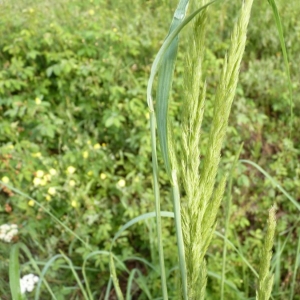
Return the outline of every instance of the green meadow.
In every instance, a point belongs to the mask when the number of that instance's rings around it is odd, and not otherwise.
[[[213,299],[300,300],[300,132],[300,2],[277,0],[262,1],[152,0],[113,1],[105,0],[22,0],[4,1],[0,2],[0,285],[0,300],[70,300],[131,300],[196,300]]]

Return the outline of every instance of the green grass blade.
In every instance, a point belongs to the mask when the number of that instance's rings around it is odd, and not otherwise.
[[[162,237],[161,214],[160,201],[160,196],[158,178],[158,165],[156,148],[156,125],[155,114],[153,109],[150,114],[150,119],[151,141],[152,159],[153,181],[154,196],[155,200],[156,224],[157,239],[158,247],[159,261],[160,267],[162,287],[162,291],[164,300],[168,300],[168,296],[166,278],[164,260],[163,246]]]
[[[122,270],[123,270],[131,276],[131,271],[128,270],[123,262],[121,261],[109,251],[99,250],[100,251],[95,251],[89,254],[85,259],[82,267],[82,271],[86,284],[88,290],[88,288],[87,277],[85,272],[87,261],[94,256],[99,255],[105,255],[109,256],[110,262],[111,277],[107,286],[106,293],[104,299],[107,300],[109,299],[112,281],[113,282],[118,296],[118,299],[122,299],[124,298],[118,282],[118,279],[116,273],[116,269],[114,261],[114,258],[122,268]],[[155,267],[150,263],[144,259],[137,257],[129,257],[125,259],[128,260],[136,260],[140,261],[144,263],[150,267],[155,271],[157,271]],[[152,299],[151,294],[149,290],[145,284],[141,283],[136,280],[142,290],[148,295],[149,299]],[[140,221],[139,217],[138,216],[136,221],[126,226],[130,226]],[[151,217],[153,218],[155,217],[155,213],[151,213]],[[120,236],[120,235],[124,231],[120,231],[116,238]],[[168,215],[169,216],[168,212],[166,215]],[[124,229],[125,230],[128,228]]]
[[[291,238],[293,234],[295,229],[298,228],[300,220],[300,218],[298,218],[298,220],[292,225],[294,226],[289,227],[289,229],[280,233],[281,236],[286,236],[283,243],[281,247],[281,241],[279,239],[277,250],[275,255],[274,256],[274,264],[272,265],[271,272],[274,272],[275,269],[275,273],[276,275],[276,270],[278,267],[280,272],[280,266],[276,266],[279,264],[279,265],[281,264],[276,261],[279,261],[280,263],[281,257],[281,256],[285,248],[288,243],[287,243]],[[281,283],[280,277],[278,277],[279,281],[278,282],[278,290]],[[287,232],[288,234],[286,237]]]
[[[167,172],[171,179],[171,171],[169,159],[169,153],[167,139],[167,123],[169,96],[171,90],[174,68],[177,54],[178,44],[178,34],[170,44],[162,58],[161,66],[160,67],[158,76],[157,97],[156,95],[157,103],[157,107],[156,111],[157,115],[158,135],[160,143],[163,158]],[[185,16],[189,0],[181,0],[174,14],[170,29],[168,36],[181,24]]]
[[[99,254],[110,255],[110,252],[108,251],[103,251],[99,250],[101,251],[95,251],[89,254],[84,260],[82,267],[82,272],[86,287],[88,295],[89,295],[89,299],[93,299],[93,298],[89,283],[86,273],[86,266],[88,259],[95,255]]]
[[[83,294],[83,298],[86,300],[93,300],[93,298],[90,299],[85,289],[82,284],[80,279],[75,269],[74,268],[73,263],[61,250],[60,252],[62,257],[65,259],[69,266],[76,280],[82,294]]]
[[[134,256],[130,257],[128,257],[123,261],[127,261],[132,260],[141,262],[152,269],[153,271],[158,272],[157,268],[155,266],[145,259],[140,257]]]
[[[215,230],[215,235],[221,238],[231,247],[232,247],[235,252],[240,256],[243,261],[249,268],[255,276],[256,277],[258,277],[258,273],[256,271],[246,258],[244,256],[240,250],[236,248],[234,244],[222,234],[220,232],[216,231]]]
[[[48,261],[42,270],[42,272],[40,274],[40,279],[36,287],[35,298],[33,299],[38,300],[40,299],[40,297],[41,283],[46,280],[44,278],[46,273],[51,266],[55,261],[57,259],[63,256],[60,254],[58,254],[54,256],[49,260]],[[56,299],[55,295],[53,299]]]
[[[146,213],[139,216],[131,220],[121,227],[117,233],[115,235],[112,241],[111,250],[112,250],[113,245],[117,239],[118,238],[120,237],[123,232],[133,225],[143,220],[151,218],[155,218],[156,214],[156,212],[149,212],[151,213]],[[173,212],[161,211],[160,213],[162,217],[174,218],[174,214]]]
[[[152,66],[147,88],[147,101],[150,111],[150,112],[154,112],[154,108],[152,96],[152,89],[155,76],[161,66],[164,59],[166,53],[172,43],[174,39],[176,39],[180,31],[198,14],[203,10],[218,0],[213,0],[205,5],[198,9],[187,17],[176,27],[171,31],[165,40],[158,53],[154,61]],[[169,156],[167,142],[168,144],[167,135],[167,123],[163,120],[167,120],[167,113],[166,109],[168,105],[168,97],[161,100],[167,103],[163,103],[157,104],[161,106],[160,112],[158,112],[159,119],[161,122],[161,125],[159,121],[157,125],[159,139],[161,144],[162,154],[167,170],[167,172],[171,180],[171,172],[169,164]],[[170,53],[173,55],[176,53]],[[175,44],[172,45],[174,47]]]
[[[152,96],[152,89],[155,76],[156,75],[161,64],[161,62],[166,51],[172,42],[183,28],[196,16],[203,10],[205,9],[212,4],[220,0],[213,0],[208,3],[195,11],[184,19],[182,23],[178,26],[168,35],[157,54],[151,68],[150,76],[148,81],[147,90],[147,101],[150,111],[154,111],[153,101]]]
[[[108,282],[105,295],[104,300],[109,300],[109,296],[112,284],[112,279],[110,276],[109,282]]]
[[[136,223],[149,218],[159,218],[159,223],[160,221],[160,217],[174,217],[174,213],[170,212],[159,211],[159,215],[155,212],[147,213],[139,216],[131,220],[121,227],[117,233],[115,235],[112,241],[110,250],[112,251],[114,244],[118,237],[120,237],[123,232]],[[163,254],[162,249],[162,239],[160,227],[156,227],[159,233],[159,240],[161,244],[158,246],[161,247],[161,251],[159,251],[160,257],[160,269],[161,273],[162,285],[164,299],[167,299],[166,278],[165,271]]]
[[[31,264],[39,276],[39,283],[43,282],[45,285],[47,289],[53,300],[56,300],[56,298],[47,281],[43,278],[41,278],[41,272],[39,267],[32,255],[30,251],[26,245],[22,243],[20,243],[19,246],[20,248],[26,255],[28,257]],[[38,290],[36,286],[36,288],[36,293]]]
[[[90,288],[86,274],[86,265],[88,260],[93,257],[97,255],[102,255],[109,256],[110,261],[111,260],[111,256],[115,259],[122,268],[122,270],[126,271],[129,275],[130,274],[129,270],[126,267],[124,263],[115,256],[112,252],[103,250],[98,250],[90,253],[84,260],[82,268],[82,273],[85,280],[86,286],[89,296],[90,298],[91,296],[91,292]],[[105,300],[109,299],[109,295],[111,287],[112,281],[112,277],[110,277],[109,282],[107,286],[106,293],[104,298]],[[113,267],[115,267],[114,262],[113,263]],[[93,297],[89,299],[93,299]]]
[[[242,300],[246,299],[235,285],[231,282],[227,280],[224,280],[224,284],[226,284],[228,286],[238,294],[238,297],[236,299]],[[223,280],[222,279],[220,275],[215,273],[211,271],[209,271],[207,272],[210,277],[215,278],[219,280]]]
[[[294,267],[292,280],[291,287],[290,296],[290,300],[296,299],[294,297],[294,293],[295,289],[296,281],[297,272],[299,267],[300,261],[300,238],[299,229],[298,231],[298,243],[296,253],[296,257]]]
[[[275,0],[268,0],[268,1],[271,6],[275,20],[276,26],[278,31],[279,37],[280,42],[284,59],[285,68],[287,77],[289,91],[290,103],[290,112],[291,116],[290,129],[290,135],[292,131],[293,119],[293,95],[291,78],[289,65],[289,61],[285,42],[284,38],[283,27]]]
[[[131,300],[132,298],[131,296],[132,284],[134,280],[134,278],[137,272],[137,269],[132,269],[130,273],[130,275],[128,279],[126,291],[126,300]]]
[[[146,282],[145,283],[144,277],[140,270],[135,268],[136,269],[131,270],[127,285],[126,294],[126,300],[131,300],[132,298],[131,293],[133,281],[137,281],[136,282],[139,286],[145,293],[147,296],[149,300],[152,300],[153,298],[153,297],[150,292]],[[137,274],[140,276],[136,279],[135,280],[135,275]],[[135,299],[134,297],[133,299]]]
[[[9,281],[12,299],[15,300],[22,300],[22,297],[20,287],[20,275],[19,254],[19,244],[14,244],[11,248],[10,254],[9,269]]]
[[[35,297],[36,300],[40,299],[40,294],[41,282],[44,281],[44,277],[46,273],[54,262],[59,258],[64,258],[68,264],[77,282],[84,297],[84,299],[88,300],[89,299],[87,295],[75,270],[72,262],[66,255],[62,253],[63,254],[58,254],[52,257],[45,265],[41,273],[39,282],[38,283],[36,290]],[[55,295],[53,293],[52,295],[52,299],[56,299]]]
[[[240,160],[240,162],[248,164],[254,167],[259,171],[267,178],[271,181],[271,183],[283,193],[294,205],[299,211],[300,209],[300,205],[285,189],[270,175],[262,168],[260,166],[253,162],[248,160]]]

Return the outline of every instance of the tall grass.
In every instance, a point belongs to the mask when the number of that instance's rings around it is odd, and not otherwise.
[[[223,68],[214,101],[214,112],[209,136],[209,140],[204,159],[200,166],[200,145],[201,128],[204,112],[206,93],[206,84],[202,74],[202,66],[204,57],[205,31],[205,26],[207,22],[207,1],[200,2],[204,8],[193,20],[193,28],[188,47],[187,60],[185,74],[185,97],[183,101],[181,149],[175,149],[176,142],[173,138],[172,133],[168,135],[167,124],[168,102],[177,45],[177,36],[175,36],[169,47],[164,54],[158,84],[157,111],[158,120],[157,127],[163,157],[173,190],[174,212],[182,290],[181,294],[183,299],[204,299],[207,274],[205,256],[216,227],[216,217],[225,189],[227,175],[223,176],[216,188],[216,179],[222,146],[226,132],[230,112],[238,80],[240,65],[245,47],[247,29],[253,0],[247,0],[243,5],[237,22],[232,32],[231,45],[228,54],[224,59]],[[154,109],[151,102],[149,106],[152,113],[151,131],[152,135],[152,153],[157,151],[154,149],[155,137]],[[171,32],[177,21],[180,25],[178,15],[182,19],[184,15],[179,2],[180,10],[175,12],[174,17],[175,21],[171,26]],[[157,177],[157,158],[153,157],[153,163],[155,190]],[[179,184],[181,184],[185,194],[184,198],[180,200]],[[158,213],[157,226],[160,226]],[[179,174],[179,181],[176,174]]]
[[[178,254],[178,265],[180,276],[180,291],[177,299],[205,300],[208,274],[221,279],[221,300],[224,296],[226,248],[224,245],[222,277],[207,271],[206,255],[217,226],[217,216],[225,191],[227,179],[226,173],[217,181],[222,147],[226,133],[230,113],[238,81],[240,66],[246,43],[247,31],[253,0],[247,0],[243,2],[238,19],[232,31],[230,48],[223,62],[223,67],[214,99],[214,110],[207,147],[204,153],[200,153],[201,129],[205,111],[206,95],[206,82],[202,66],[205,56],[206,27],[209,7],[214,1],[201,0],[201,7],[185,18],[189,1],[180,1],[172,21],[169,32],[152,68],[147,94],[150,113],[153,177],[156,206],[155,212],[142,215],[128,222],[117,232],[112,242],[110,251],[93,251],[84,261],[82,269],[85,285],[80,279],[70,259],[63,253],[52,258],[41,271],[36,267],[41,278],[36,295],[38,299],[41,282],[44,282],[51,295],[52,291],[44,277],[53,262],[60,256],[66,261],[75,278],[84,299],[94,299],[85,271],[87,260],[93,256],[100,255],[109,256],[110,271],[111,275],[106,292],[105,299],[109,299],[110,288],[113,282],[118,299],[131,299],[131,290],[134,281],[151,300],[151,295],[143,281],[143,276],[138,269],[128,270],[122,262],[118,262],[129,276],[125,298],[119,285],[113,252],[113,246],[118,237],[133,224],[146,219],[155,217],[156,221],[162,294],[163,299],[169,299],[165,266],[161,219],[163,217],[174,217],[176,230]],[[168,117],[169,94],[170,94],[178,44],[178,34],[189,22],[193,22],[189,40],[184,83],[185,97],[182,101],[181,133],[180,142],[176,141],[171,129],[172,125]],[[257,300],[266,300],[270,298],[273,282],[271,262],[275,231],[275,207],[270,210],[265,242],[261,254],[261,261],[258,275]],[[156,144],[156,130],[157,130],[163,158],[172,189],[174,212],[162,212],[161,208],[158,178],[158,164]],[[18,260],[19,246],[14,246],[11,253],[10,276],[11,289],[14,299],[20,298],[19,273],[19,264]],[[89,248],[88,244],[68,228],[58,219],[36,201],[36,204],[46,211],[52,218]],[[157,97],[156,106],[152,99],[152,86],[154,77],[159,69]],[[227,231],[229,224],[231,202],[230,195],[227,206],[224,242],[227,242]],[[290,299],[293,299],[299,258],[295,263]],[[299,204],[275,181],[276,185],[299,210]],[[10,189],[30,199],[33,199],[11,187]],[[143,260],[144,263],[155,269],[151,263]],[[300,240],[299,238],[297,254],[300,250]],[[24,252],[28,252],[24,246],[20,246]],[[270,176],[261,169],[266,177]],[[234,284],[226,283],[234,288]]]

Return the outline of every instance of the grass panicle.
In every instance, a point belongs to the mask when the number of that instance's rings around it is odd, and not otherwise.
[[[269,212],[268,224],[267,231],[264,244],[261,253],[260,261],[259,278],[257,293],[256,298],[258,300],[268,300],[270,297],[272,289],[274,279],[274,275],[270,274],[270,265],[272,257],[272,250],[274,242],[275,231],[276,227],[276,208],[274,205]]]
[[[200,172],[200,146],[201,126],[203,118],[205,105],[206,87],[202,72],[202,67],[205,49],[205,26],[207,22],[207,10],[202,11],[194,21],[193,30],[189,43],[190,51],[187,56],[185,83],[185,98],[183,103],[181,155],[180,160],[180,174],[185,196],[182,206],[182,223],[187,270],[188,294],[188,299],[204,299],[203,284],[205,284],[206,272],[204,257],[215,230],[217,213],[224,194],[226,183],[226,175],[222,178],[215,190],[215,185],[221,150],[226,132],[231,107],[234,97],[239,75],[239,69],[245,46],[247,29],[253,0],[248,0],[243,4],[239,18],[233,30],[229,52],[225,58],[220,80],[215,96],[213,120],[209,135],[209,140],[202,167]]]
[[[195,218],[198,218],[199,211],[195,206],[195,199],[199,199],[198,183],[200,179],[199,175],[200,159],[200,148],[199,150],[201,128],[204,112],[206,89],[206,85],[202,78],[202,67],[204,56],[205,46],[204,48],[207,17],[207,10],[205,10],[194,20],[192,35],[189,42],[190,50],[187,56],[187,66],[184,79],[185,90],[186,92],[183,102],[181,156],[180,162],[181,172],[180,172],[183,188],[186,194],[183,201],[185,205],[182,204],[182,227],[184,240],[186,261],[188,289],[188,295],[189,299],[203,299],[205,294],[206,280],[206,265],[203,259],[198,259],[201,254],[201,250],[202,235],[198,239],[193,237],[202,231],[195,230]]]
[[[154,187],[158,241],[159,254],[161,273],[163,296],[164,300],[168,298],[165,273],[161,232],[160,199],[158,185],[158,167],[156,149],[156,123],[161,150],[167,173],[171,182],[173,195],[173,202],[178,252],[179,264],[181,276],[182,294],[184,299],[187,299],[187,282],[184,247],[180,207],[180,196],[176,168],[170,166],[170,153],[173,151],[169,149],[168,124],[168,111],[169,95],[171,87],[174,68],[178,45],[178,34],[189,22],[216,0],[210,2],[195,11],[185,19],[186,12],[189,1],[185,0],[180,0],[177,8],[174,14],[169,32],[160,50],[157,55],[152,67],[147,89],[147,100],[150,111],[151,143]],[[158,80],[156,110],[155,115],[151,92],[154,76],[159,69]]]

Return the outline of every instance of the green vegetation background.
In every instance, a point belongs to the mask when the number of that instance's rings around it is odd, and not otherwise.
[[[93,250],[109,250],[111,239],[119,227],[138,215],[154,210],[148,113],[146,103],[146,87],[151,64],[167,32],[176,1],[115,1],[101,0],[81,1],[75,0],[25,1],[1,1],[0,9],[0,179],[29,195],[51,210],[70,228],[91,245]],[[282,0],[277,2],[282,19],[290,62],[294,99],[293,131],[290,136],[290,112],[288,87],[279,40],[271,9],[266,1],[254,3],[248,34],[248,40],[222,158],[222,171],[228,171],[240,144],[245,142],[241,157],[255,162],[266,170],[296,199],[300,199],[299,127],[300,89],[300,2]],[[230,225],[231,233],[229,237],[256,268],[269,208],[276,201],[278,208],[278,223],[275,249],[283,243],[287,234],[292,235],[281,256],[280,272],[275,279],[274,298],[285,299],[284,292],[289,289],[297,244],[299,214],[295,207],[256,170],[240,163],[234,173],[233,210]],[[60,250],[64,251],[78,267],[90,252],[33,203],[3,186],[0,192],[0,224],[14,223],[20,226],[19,240],[28,246],[36,260],[42,265]],[[208,100],[213,98],[222,60],[230,41],[229,35],[241,1],[226,1],[210,7],[205,69],[208,79]],[[158,264],[154,220],[137,225],[117,240],[115,252],[123,261],[135,254]],[[227,279],[240,288],[246,298],[255,296],[255,279],[235,252],[229,249],[227,256]],[[61,299],[81,299],[69,269],[64,268],[65,263],[59,259],[46,277]],[[175,74],[172,114],[180,129],[181,87],[185,61],[187,27],[182,35]],[[173,221],[164,220],[164,243],[169,274],[169,286],[175,294],[177,279],[172,268],[176,263]],[[108,261],[101,256],[90,263],[89,279],[98,298],[104,292],[109,276]],[[0,243],[0,296],[9,300],[8,270],[9,244]],[[154,298],[160,296],[159,275],[137,261],[129,260],[125,263],[130,268],[138,267],[146,277],[146,282]],[[208,258],[208,269],[217,274],[221,274],[222,240],[215,239],[210,248]],[[163,173],[161,177],[163,210],[171,210],[170,192],[166,177]],[[208,278],[208,299],[218,299],[219,279]],[[213,104],[208,101],[201,147],[205,147]],[[23,273],[33,272],[25,257],[21,258]],[[145,295],[136,287],[135,299],[147,299]],[[120,272],[121,288],[126,282],[126,276]],[[221,219],[217,228],[221,231],[225,220]],[[295,289],[295,295],[300,294],[300,284]],[[231,292],[228,288],[226,299],[230,299]]]

